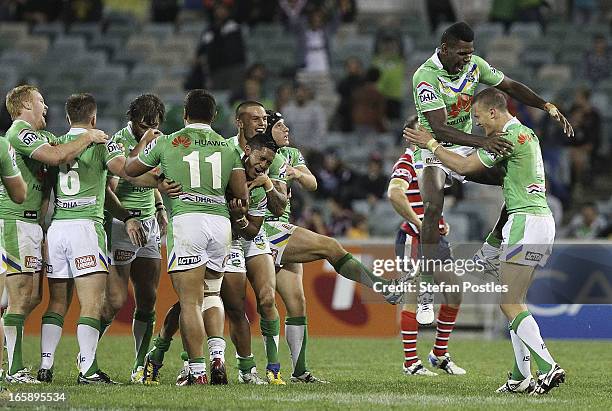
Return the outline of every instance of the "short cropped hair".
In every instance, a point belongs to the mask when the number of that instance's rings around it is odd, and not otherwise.
[[[246,144],[253,150],[259,150],[257,149],[267,148],[275,152],[280,148],[269,134],[262,133],[258,133],[252,137]]]
[[[139,96],[130,103],[126,114],[128,119],[133,122],[143,122],[148,125],[151,125],[159,120],[159,124],[163,123],[165,116],[165,107],[162,101],[156,94],[147,93]]]
[[[207,123],[211,123],[215,117],[216,111],[216,102],[213,96],[207,91],[203,89],[196,89],[189,91],[186,97],[184,106],[186,119],[197,120]]]
[[[236,108],[235,114],[235,118],[238,119],[239,118],[241,114],[243,114],[245,110],[251,107],[257,106],[261,107],[265,109],[265,108],[262,103],[259,102],[254,100],[248,100],[240,103]]]
[[[506,95],[501,91],[493,87],[489,87],[476,94],[474,98],[474,104],[482,104],[488,108],[494,108],[503,110],[507,110],[507,102]]]
[[[30,85],[21,85],[12,89],[6,96],[5,105],[6,103],[7,110],[12,120],[18,117],[24,107],[24,103],[32,101],[32,93],[38,91],[37,87]]]
[[[95,99],[90,93],[81,93],[79,94],[72,94],[67,100],[65,104],[65,110],[71,124],[86,123],[93,117],[97,110],[97,107]]]
[[[451,44],[455,44],[459,41],[470,42],[474,41],[474,32],[468,24],[464,22],[457,22],[448,27],[443,33],[441,39],[441,43]]]

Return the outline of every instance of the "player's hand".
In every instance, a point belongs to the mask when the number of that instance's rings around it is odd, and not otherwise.
[[[125,228],[128,235],[132,244],[136,246],[141,247],[145,245],[145,240],[146,236],[141,221],[135,218],[129,218],[125,223]]]
[[[447,236],[450,232],[450,225],[446,222],[445,221],[444,226],[441,230],[440,228],[440,235],[445,236]]]
[[[242,199],[232,198],[229,202],[229,206],[230,214],[233,220],[238,220],[244,217],[248,211],[248,205]]]
[[[175,198],[179,196],[182,192],[182,185],[179,183],[169,179],[166,178],[158,180],[157,190],[158,189],[160,193],[164,194],[171,198]]]
[[[298,180],[303,176],[303,172],[300,170],[296,168],[289,165],[287,165],[286,168],[286,177],[289,179],[293,179]]]
[[[403,132],[403,136],[407,141],[412,143],[416,145],[421,148],[427,148],[427,142],[434,138],[432,134],[427,131],[428,130],[420,129],[416,130],[408,128],[404,128]]]
[[[573,128],[570,123],[566,118],[554,104],[550,103],[546,103],[544,106],[545,111],[552,117],[562,125],[565,134],[571,139],[574,135]]]
[[[257,187],[261,187],[266,186],[269,180],[271,185],[272,183],[267,174],[261,174],[254,179],[250,181],[247,182],[247,188],[250,190]]]
[[[165,209],[166,208],[162,208],[158,210],[157,210],[155,216],[156,214],[156,218],[160,231],[160,236],[162,236],[166,235],[167,231],[168,221],[167,213]]]
[[[110,138],[104,131],[96,129],[90,129],[88,133],[92,143],[97,144],[106,144]]]
[[[496,155],[502,156],[511,151],[513,147],[513,143],[508,140],[504,137],[505,133],[497,133],[489,137],[483,139],[482,148],[487,151]]]
[[[146,131],[143,136],[142,139],[144,139],[146,144],[148,144],[152,141],[156,139],[158,137],[162,135],[162,134],[159,130],[150,128]]]

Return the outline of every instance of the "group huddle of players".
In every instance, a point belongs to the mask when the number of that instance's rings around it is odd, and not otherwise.
[[[175,384],[228,384],[225,362],[224,320],[227,313],[231,339],[236,348],[239,383],[284,385],[278,355],[280,320],[274,297],[277,291],[286,306],[285,333],[292,360],[291,382],[326,383],[310,373],[306,362],[307,324],[301,264],[325,258],[340,275],[369,287],[390,290],[403,281],[457,281],[452,274],[422,271],[416,279],[405,275],[391,281],[376,276],[334,240],[290,223],[290,185],[295,181],[311,192],[318,187],[299,150],[289,146],[289,130],[280,113],[265,110],[258,101],[244,101],[235,108],[236,136],[226,139],[210,128],[216,113],[215,97],[203,89],[187,93],[184,106],[185,128],[164,136],[157,129],[165,117],[164,103],[154,94],[142,94],[129,105],[127,126],[111,137],[96,128],[96,101],[91,94],[74,94],[65,102],[69,132],[59,137],[44,130],[47,107],[35,86],[14,87],[5,98],[13,123],[0,143],[0,172],[4,188],[0,194],[0,237],[6,272],[0,279],[0,291],[6,282],[9,303],[3,317],[8,357],[5,381],[13,383],[52,382],[55,354],[74,287],[81,306],[77,327],[79,384],[115,384],[96,362],[96,345],[128,297],[128,281],[132,281],[136,306],[133,321],[135,356],[130,378],[133,383],[159,384],[162,364],[175,332],[180,329],[184,364]],[[442,219],[443,189],[455,179],[503,185],[505,204],[500,219],[476,257],[484,262],[510,290],[502,298],[501,309],[508,318],[515,356],[514,369],[499,392],[545,393],[565,380],[565,373],[551,357],[523,300],[535,267],[546,263],[554,238],[554,222],[546,203],[543,165],[537,136],[508,112],[504,92],[526,104],[543,109],[560,122],[570,137],[574,131],[559,111],[522,84],[509,79],[473,54],[473,31],[464,23],[455,23],[444,32],[438,50],[414,73],[413,88],[418,117],[403,130],[409,146],[394,167],[388,189],[390,201],[405,221],[398,234],[396,251],[435,260],[451,257],[444,237],[450,228]],[[415,351],[419,324],[433,323],[433,293],[412,294],[385,292],[382,296],[393,305],[404,301],[401,324],[405,375],[437,375],[423,366]],[[428,359],[431,365],[453,375],[467,373],[451,360],[446,348],[461,304],[461,294],[447,294],[438,314],[436,341]],[[22,346],[24,320],[40,302],[43,276],[47,277],[51,298],[42,319],[41,364],[36,377],[23,365]],[[153,338],[156,295],[161,269],[160,236],[166,235],[168,272],[179,300],[166,314],[159,334]],[[267,360],[265,377],[258,374],[251,348],[250,326],[243,307],[247,279],[254,290]],[[488,136],[471,136],[472,115]],[[531,377],[530,356],[538,364],[538,378]],[[495,87],[475,94],[479,82]],[[46,218],[51,199],[54,203],[52,218]],[[204,358],[205,340],[210,356]]]

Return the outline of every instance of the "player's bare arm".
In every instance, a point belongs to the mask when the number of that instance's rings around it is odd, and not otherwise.
[[[154,192],[155,203],[156,211],[155,215],[160,229],[160,235],[165,235],[167,231],[168,218],[165,206],[164,206],[162,197],[159,189],[155,189]],[[172,182],[166,182],[165,179],[161,179],[160,184],[162,185],[167,184]],[[168,195],[168,192],[165,193]]]
[[[295,167],[288,165],[286,167],[286,174],[287,178],[297,181],[304,190],[309,191],[317,191],[317,182],[316,178],[308,168],[307,166],[303,165],[299,165]]]
[[[570,138],[574,136],[574,132],[572,126],[563,114],[552,103],[548,103],[523,83],[513,80],[506,76],[505,76],[501,83],[495,87],[505,92],[510,96],[526,105],[546,111],[553,118],[560,123],[564,130],[564,133]]]
[[[475,153],[467,157],[464,157],[451,151],[444,149],[438,141],[426,130],[414,130],[407,127],[404,131],[404,135],[407,136],[408,140],[421,148],[429,149],[443,164],[459,174],[464,175],[471,173],[483,172],[486,168]],[[490,137],[482,138],[487,141]]]
[[[124,167],[125,175],[132,177],[136,177],[144,174],[154,169],[154,167],[147,166],[138,160],[138,156],[150,142],[161,135],[160,131],[153,129],[149,129],[130,153],[126,159]]]
[[[236,199],[230,199],[229,206],[233,230],[237,232],[241,236],[248,240],[252,240],[259,233],[265,217],[253,216],[248,214],[248,207],[244,206],[244,203]]]
[[[231,172],[228,186],[232,194],[233,198],[237,199],[242,200],[243,204],[248,204],[249,194],[249,190],[247,187],[246,173],[245,173],[244,169],[235,169]]]
[[[90,129],[74,141],[68,143],[53,146],[48,144],[43,145],[32,153],[32,158],[45,164],[53,166],[72,162],[77,157],[91,144],[100,144],[108,142],[109,136],[101,130],[94,129]]]
[[[287,193],[287,186],[285,182],[270,179],[268,175],[263,174],[248,182],[249,189],[257,187],[263,187],[266,192],[268,210],[269,209],[274,216],[279,217],[283,215],[288,200]]]
[[[122,206],[120,201],[116,195],[115,190],[117,186],[117,178],[112,178],[107,180],[107,183],[105,195],[105,209],[109,211],[113,217],[124,222],[125,224],[126,231],[133,245],[142,246],[146,243],[146,238],[142,224],[137,218],[133,218],[129,211]]]
[[[27,192],[27,186],[20,173],[18,175],[10,177],[2,177],[2,183],[10,199],[14,202],[18,204],[22,204],[26,200]]]
[[[392,178],[388,186],[387,195],[395,211],[406,220],[413,224],[421,231],[422,222],[414,211],[405,193],[408,188],[409,184],[408,182],[399,178]]]

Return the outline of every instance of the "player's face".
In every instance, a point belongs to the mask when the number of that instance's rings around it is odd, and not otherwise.
[[[272,128],[271,134],[274,140],[279,147],[289,146],[289,129],[284,122],[284,120],[279,120]]]
[[[258,176],[264,174],[269,168],[275,156],[275,152],[268,148],[259,148],[261,149],[251,150],[251,151],[247,160],[246,165],[247,176],[250,180],[254,179]]]
[[[238,122],[238,127],[243,130],[243,133],[246,139],[252,138],[255,134],[264,132],[267,126],[267,116],[264,108],[259,106],[250,106],[240,116]]]
[[[148,122],[143,119],[139,121],[132,121],[132,131],[137,140],[139,141],[149,128],[155,129],[159,128],[160,123],[158,115],[154,121]]]
[[[46,117],[48,107],[46,106],[43,98],[41,94],[37,91],[33,91],[31,94],[32,113],[34,122],[36,124],[32,124],[32,126],[39,130],[46,128],[46,122],[45,115]]]
[[[494,114],[490,108],[485,107],[481,104],[476,103],[473,107],[472,113],[476,124],[484,129],[486,134],[489,135],[496,131],[494,128]]]
[[[456,74],[460,72],[466,64],[468,64],[474,52],[473,42],[467,42],[460,40],[455,43],[448,44],[444,43],[441,50],[442,52],[443,62],[445,67],[449,74]]]

